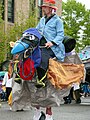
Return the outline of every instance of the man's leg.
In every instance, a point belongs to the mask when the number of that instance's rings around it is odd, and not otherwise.
[[[52,115],[52,108],[51,107],[47,107],[46,110],[46,119],[44,120],[53,120]]]

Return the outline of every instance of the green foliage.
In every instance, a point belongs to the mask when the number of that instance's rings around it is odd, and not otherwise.
[[[35,18],[36,14],[34,11],[33,15],[31,14],[30,13],[30,17],[27,19],[23,21],[23,19],[21,23],[13,23],[15,24],[11,27],[12,26],[9,27],[8,25],[8,29],[6,33],[5,34],[4,29],[1,28],[4,28],[4,24],[2,19],[2,22],[0,24],[0,63],[6,60],[7,59],[11,59],[11,56],[12,58],[10,51],[11,51],[10,44],[9,46],[10,41],[14,41],[14,42],[20,38],[22,34],[23,31],[29,28],[35,27],[36,25],[36,16]]]
[[[3,21],[2,18],[3,6],[1,0],[0,3],[0,23],[4,22]]]
[[[90,21],[90,11],[86,10],[85,7],[85,6],[78,2],[75,1],[77,0],[67,0],[67,1],[65,4],[63,1],[62,10],[63,8],[62,17],[64,22],[65,34],[66,35],[74,37],[77,41],[76,50],[77,51],[78,51],[84,47],[86,46],[84,45],[90,45],[90,42],[87,41],[90,40],[90,33],[89,35],[90,27],[90,23],[89,25]]]
[[[83,42],[85,46],[90,45],[90,11],[89,9],[85,15],[84,22],[84,31],[83,29],[84,32],[82,42]]]
[[[1,63],[4,59],[5,55],[5,41],[4,28],[4,22],[2,18],[2,14],[3,10],[2,2],[0,0],[0,61]]]

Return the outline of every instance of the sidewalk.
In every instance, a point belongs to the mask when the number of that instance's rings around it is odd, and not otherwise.
[[[68,104],[63,104],[59,107],[53,107],[53,116],[54,120],[90,120],[90,106],[89,108],[90,104],[90,95],[89,97],[81,98],[82,102],[80,104],[76,104],[75,101],[71,101],[74,103]],[[34,113],[34,109],[33,107],[29,108],[25,108],[24,111],[18,112],[14,112],[9,110],[9,106],[8,106],[7,102],[2,102],[2,107],[0,109],[0,113],[1,117],[0,115],[0,120],[32,120]],[[42,108],[44,112],[46,110]]]
[[[86,97],[83,97],[85,98],[81,97],[81,103],[79,104],[84,105],[90,105],[90,96]]]

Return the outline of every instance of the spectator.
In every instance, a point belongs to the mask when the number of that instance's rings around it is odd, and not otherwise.
[[[5,86],[6,88],[6,101],[8,101],[8,98],[12,89],[12,78],[9,77],[9,72],[6,72],[4,78],[3,79],[2,86]]]

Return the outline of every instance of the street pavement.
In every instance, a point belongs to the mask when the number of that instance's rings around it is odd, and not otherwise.
[[[90,97],[85,97],[87,98],[81,98],[82,101],[81,104],[76,104],[74,101],[70,104],[63,104],[63,101],[60,107],[53,107],[53,116],[54,120],[90,120]],[[2,102],[2,105],[0,109],[0,120],[32,120],[34,112],[34,108],[31,107],[25,108],[25,110],[21,112],[16,112],[10,111],[9,107],[7,103],[8,102]],[[43,108],[42,110],[45,112]]]

